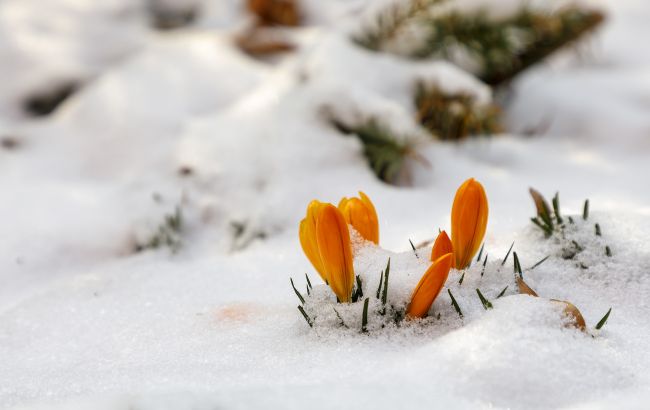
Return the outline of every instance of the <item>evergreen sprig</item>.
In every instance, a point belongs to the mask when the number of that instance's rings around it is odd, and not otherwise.
[[[417,110],[417,121],[433,135],[442,140],[457,140],[472,135],[491,135],[501,131],[500,116],[501,111],[495,104],[479,104],[473,95],[466,93],[445,93],[437,87],[427,86],[420,84],[416,88],[415,103]]]

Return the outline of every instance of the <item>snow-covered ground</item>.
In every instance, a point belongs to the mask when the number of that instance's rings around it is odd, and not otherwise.
[[[650,182],[650,45],[650,6],[643,0],[594,2],[607,12],[607,23],[596,36],[520,77],[511,90],[505,112],[509,135],[442,144],[426,139],[412,119],[411,88],[418,80],[435,83],[448,90],[464,89],[487,101],[490,92],[461,70],[441,62],[414,62],[362,50],[348,40],[366,1],[302,1],[308,25],[290,35],[300,47],[286,59],[269,63],[252,59],[236,49],[234,39],[247,18],[238,0],[182,1],[202,5],[199,20],[189,29],[162,32],[151,29],[144,1],[3,0],[0,9],[0,140],[16,142],[0,147],[0,214],[5,216],[0,235],[0,407],[81,409],[346,408],[646,408],[650,397]],[[447,285],[463,308],[463,320],[456,315],[445,292],[433,303],[442,320],[367,334],[324,327],[309,328],[300,315],[289,277],[304,287],[304,272],[317,279],[298,242],[298,225],[311,198],[333,202],[362,190],[371,197],[379,214],[381,250],[369,251],[354,262],[358,271],[369,277],[382,269],[387,256],[394,258],[395,281],[402,275],[407,290],[427,265],[415,258],[408,243],[429,240],[448,225],[455,188],[471,176],[483,183],[491,206],[485,247],[492,261],[483,278],[475,265],[459,286],[459,272],[452,271]],[[598,221],[603,237],[584,240],[595,247],[582,253],[587,270],[556,257],[525,274],[528,282],[543,297],[572,301],[587,319],[588,334],[560,325],[556,308],[542,300],[515,294],[510,261],[499,267],[512,241],[525,268],[558,250],[529,222],[535,211],[527,187],[533,186],[549,197],[559,190],[564,213],[574,214],[586,233]],[[411,165],[412,187],[396,187],[379,182],[368,167],[357,139],[340,135],[326,120],[332,113],[342,118],[380,116],[397,131],[419,137],[418,151],[432,166]],[[82,85],[51,115],[34,119],[20,112],[25,97],[71,81]],[[183,216],[178,251],[166,247],[134,253],[179,206]],[[477,287],[495,304],[486,312],[476,296]],[[593,327],[611,306],[611,317],[600,332]],[[589,223],[580,221],[585,197],[591,204]],[[606,243],[613,249],[611,259],[596,251]],[[495,297],[508,284],[506,298]]]

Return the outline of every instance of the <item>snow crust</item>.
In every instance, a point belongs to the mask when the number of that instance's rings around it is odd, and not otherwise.
[[[237,50],[233,38],[246,16],[239,1],[197,2],[204,12],[192,28],[162,33],[152,30],[142,1],[8,0],[0,3],[0,75],[0,135],[17,139],[16,149],[0,149],[0,214],[5,215],[0,236],[0,407],[30,409],[158,409],[375,407],[380,408],[644,408],[649,398],[650,234],[650,215],[647,71],[650,52],[640,39],[648,37],[645,2],[599,2],[608,12],[607,27],[579,52],[569,49],[518,79],[504,113],[512,134],[451,144],[434,143],[413,122],[412,92],[418,81],[432,82],[448,90],[463,90],[490,102],[490,91],[467,74],[444,62],[414,62],[357,48],[347,38],[370,1],[304,1],[308,26],[295,30],[296,53],[274,64],[253,60]],[[340,326],[330,304],[312,306],[328,311],[320,326],[310,329],[298,312],[289,277],[304,287],[304,272],[308,272],[320,299],[332,298],[300,250],[296,229],[311,198],[334,202],[361,189],[373,200],[380,218],[381,247],[360,249],[354,265],[372,294],[389,255],[392,267],[389,296],[403,305],[426,267],[427,248],[416,258],[409,245],[433,238],[439,228],[448,229],[454,190],[469,176],[484,184],[491,207],[485,248],[489,256],[485,273],[474,263],[459,285],[460,273],[453,270],[428,319],[402,327],[383,329],[372,321],[370,334],[360,334],[360,304],[340,310],[349,329]],[[432,167],[411,164],[413,187],[394,187],[379,182],[368,168],[358,140],[340,135],[327,119],[333,115],[352,122],[376,117],[397,132],[413,139]],[[549,197],[559,189],[563,211],[577,220],[573,238],[586,246],[574,261],[561,258],[561,244],[547,239],[528,221],[535,211],[526,190],[531,185]],[[23,98],[62,80],[76,80],[83,85],[50,116],[32,120],[20,112]],[[133,253],[178,206],[182,209],[181,249],[174,253],[165,248]],[[511,259],[500,265],[512,241],[525,269],[550,254],[550,259],[523,275],[541,298],[515,294]],[[564,326],[560,310],[545,299],[569,300],[581,310],[589,328],[587,334]],[[450,304],[446,289],[450,288],[464,312],[461,319]],[[589,221],[581,221],[582,201],[589,197],[592,209]],[[601,332],[593,328],[610,306],[613,312]],[[476,295],[476,287],[495,305],[486,311]],[[592,233],[595,221],[603,228],[601,238]],[[614,256],[605,257],[603,246],[610,245]],[[507,284],[504,298],[495,299]]]

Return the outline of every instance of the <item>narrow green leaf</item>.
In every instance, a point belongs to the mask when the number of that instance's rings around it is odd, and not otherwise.
[[[345,323],[339,312],[333,307],[333,309],[335,312],[337,316],[341,323],[341,325],[345,327],[345,328],[349,328]]]
[[[522,277],[522,271],[520,263],[518,256],[516,252],[513,252],[514,266],[514,273],[519,273],[520,277]]]
[[[485,272],[486,266],[486,265],[488,257],[488,254],[486,254],[484,259],[482,268],[481,272],[481,276],[482,278]]]
[[[388,260],[387,266],[385,270],[385,274],[384,286],[381,300],[383,305],[386,305],[388,292],[388,283],[390,268],[390,257]]]
[[[597,330],[599,330],[604,326],[608,319],[611,312],[612,308],[610,307],[606,314],[603,316],[597,324],[595,328]]]
[[[291,277],[290,280],[293,289],[296,295],[299,299],[304,306],[305,301],[303,297],[300,293],[296,288],[292,279]]]
[[[527,270],[532,270],[539,266],[540,265],[547,260],[550,256],[551,255],[548,255],[536,263],[531,267]]]
[[[555,196],[554,196],[552,201],[554,212],[556,218],[556,222],[559,224],[563,224],[563,220],[561,217],[560,213],[559,196],[559,192],[556,192]]]
[[[384,276],[384,272],[383,269],[380,276],[380,280],[378,288],[376,294],[376,298],[379,299],[380,299],[381,292],[383,281]]]
[[[501,265],[504,266],[509,256],[511,251],[512,251],[514,244],[514,240],[510,247],[506,255],[503,260]]]
[[[307,280],[307,285],[309,289],[313,289],[313,287],[309,278],[308,274],[306,273],[305,272],[306,282]]]
[[[583,219],[586,220],[588,219],[589,215],[589,199],[586,199],[584,203],[583,210]]]
[[[478,256],[476,260],[476,263],[480,262],[484,248],[484,243],[483,243],[480,249]]]
[[[611,257],[612,255],[611,248],[607,245],[605,248],[605,252],[608,257]]]
[[[417,258],[419,259],[419,256],[416,250],[416,248],[410,238],[409,241],[409,242],[416,257]]]
[[[597,222],[595,225],[595,235],[598,236],[602,236],[601,233],[601,229],[599,224]]]
[[[454,308],[461,318],[463,317],[462,311],[461,310],[459,306],[450,289],[448,289],[448,293],[451,299],[452,304]]]
[[[300,306],[297,306],[298,309],[302,314],[306,321],[310,327],[313,327],[313,322],[307,314],[302,306],[298,305]]]
[[[490,301],[487,300],[482,294],[478,288],[476,288],[476,291],[485,310],[492,309],[493,307],[493,306]]]
[[[462,285],[463,279],[464,281],[465,272],[463,272],[460,279],[459,280],[459,285]]]
[[[498,298],[502,297],[505,293],[509,286],[507,285],[497,296],[496,298],[498,299]]]
[[[368,312],[369,298],[366,298],[364,302],[363,312],[362,317],[362,326],[361,331],[365,333],[367,330],[368,316]]]

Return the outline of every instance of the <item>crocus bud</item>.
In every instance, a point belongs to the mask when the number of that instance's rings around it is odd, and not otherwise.
[[[379,244],[379,231],[378,220],[375,208],[371,201],[363,192],[359,192],[360,198],[342,198],[338,206],[344,217],[346,222],[354,228],[363,238],[376,244]]]
[[[467,267],[480,247],[486,230],[488,215],[488,204],[485,192],[481,184],[472,178],[470,178],[461,185],[457,191],[453,203],[451,217],[451,238],[455,260],[455,267],[458,269],[463,269]]]

